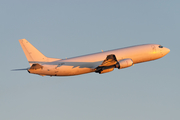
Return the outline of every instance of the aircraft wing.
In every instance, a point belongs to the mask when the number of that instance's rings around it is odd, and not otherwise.
[[[106,59],[104,61],[90,62],[67,62],[62,60],[51,62],[44,62],[40,63],[38,62],[39,64],[44,65],[57,65],[57,67],[59,67],[63,65],[78,67],[79,66],[81,68],[86,68],[84,67],[89,68],[94,68],[94,69],[98,67],[107,67],[116,65],[118,61],[117,60],[115,55],[113,54],[109,55],[107,55]]]
[[[119,62],[117,60],[115,55],[113,54],[109,54],[111,55],[108,55],[104,61],[103,60],[102,64],[95,68],[95,72],[97,73],[101,73],[99,74],[109,72],[114,70],[114,68],[120,68]]]
[[[117,60],[115,55],[113,54],[109,54],[111,55],[107,55],[106,59],[104,61],[90,62],[68,62],[61,60],[56,61],[52,62],[33,62],[33,66],[32,64],[31,68],[40,68],[44,65],[58,65],[56,66],[57,68],[62,66],[64,65],[69,66],[73,66],[73,68],[77,67],[82,68],[89,68],[93,69],[96,73],[103,73],[112,71],[115,68],[119,68],[119,62]]]

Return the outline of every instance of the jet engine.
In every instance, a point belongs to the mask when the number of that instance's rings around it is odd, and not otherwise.
[[[133,63],[132,59],[128,58],[127,59],[123,59],[119,61],[119,64],[116,64],[116,68],[120,69],[129,67],[133,65]]]
[[[120,69],[129,67],[133,65],[133,63],[132,59],[128,58],[127,59],[123,59],[119,61],[116,60],[115,62],[117,63],[113,64],[108,65],[110,66],[105,66],[101,65],[96,68],[95,67],[95,72],[100,74],[110,72],[114,70],[114,68],[116,68]],[[102,63],[107,62],[106,60]],[[107,65],[106,63],[105,65]]]

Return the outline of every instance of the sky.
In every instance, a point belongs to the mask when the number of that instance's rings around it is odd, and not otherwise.
[[[149,1],[137,0],[115,0],[111,1],[107,0],[54,0],[50,1],[46,0],[33,0],[29,1],[25,0],[8,0],[10,1],[0,0],[0,55],[1,68],[0,71],[0,119],[3,120],[93,120],[167,120],[171,119],[176,120],[180,119],[180,85],[179,62],[180,58],[179,54],[180,48],[180,0],[153,0]],[[111,72],[103,74],[91,73],[77,76],[65,77],[54,77],[42,76],[30,74],[26,71],[21,71],[17,72],[11,71],[12,69],[25,68],[30,67],[23,52],[18,40],[24,38],[26,39],[45,55],[48,57],[61,58],[68,58],[87,54],[130,46],[149,43],[160,44],[170,49],[170,53],[158,60],[137,64],[128,68],[119,70],[117,69]]]

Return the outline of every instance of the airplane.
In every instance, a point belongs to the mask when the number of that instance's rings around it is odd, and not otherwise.
[[[27,70],[29,73],[36,74],[43,76],[71,76],[84,74],[93,72],[101,74],[113,71],[116,68],[121,69],[129,67],[134,65],[134,64],[155,60],[163,57],[170,52],[170,49],[169,49],[158,44],[147,44],[139,45],[128,47],[117,49],[95,53],[76,57],[61,59],[54,58],[50,58],[45,56],[30,43],[25,39],[20,39],[19,41],[21,46],[30,65],[30,68],[22,69],[14,69],[15,71],[18,70]]]

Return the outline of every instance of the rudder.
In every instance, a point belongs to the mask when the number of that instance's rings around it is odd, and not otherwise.
[[[30,43],[25,39],[20,39],[19,41],[22,48],[30,65],[32,65],[31,61],[32,62],[43,62],[47,61],[47,57],[45,56],[38,50]]]

